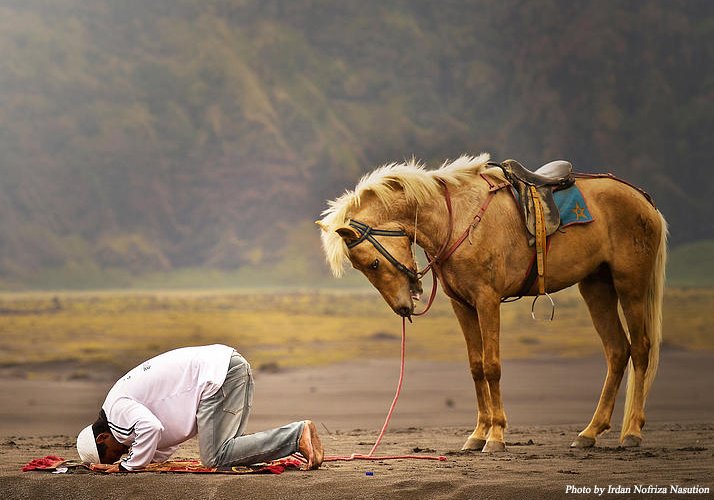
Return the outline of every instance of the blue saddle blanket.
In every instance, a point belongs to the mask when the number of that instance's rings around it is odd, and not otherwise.
[[[568,188],[553,192],[554,199],[560,214],[561,228],[572,224],[593,222],[593,219],[588,209],[584,198],[580,190],[576,184]]]
[[[584,198],[576,183],[572,186],[563,190],[554,191],[553,196],[560,215],[560,227],[565,227],[574,224],[580,224],[594,221],[588,209]],[[515,198],[519,198],[518,190],[512,189],[512,192]]]

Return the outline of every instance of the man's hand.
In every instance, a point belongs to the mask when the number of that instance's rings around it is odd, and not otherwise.
[[[113,464],[109,466],[104,472],[109,473],[122,472],[119,466],[119,464]]]

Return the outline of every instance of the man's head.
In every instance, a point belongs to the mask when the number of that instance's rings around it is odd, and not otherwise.
[[[118,442],[111,433],[105,412],[101,409],[98,419],[92,424],[83,429],[78,436],[77,441],[77,448],[80,458],[84,462],[111,464],[120,459],[122,455],[128,451],[128,447]]]

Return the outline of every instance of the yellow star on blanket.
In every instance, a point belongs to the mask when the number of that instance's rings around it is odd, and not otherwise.
[[[575,215],[576,219],[576,221],[580,219],[580,218],[587,219],[587,215],[585,213],[585,208],[580,206],[579,203],[576,202],[575,206],[576,207],[572,209],[572,211]]]

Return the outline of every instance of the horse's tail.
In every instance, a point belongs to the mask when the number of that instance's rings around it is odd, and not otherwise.
[[[668,234],[667,223],[661,213],[657,211],[661,224],[661,233],[659,246],[649,285],[645,304],[644,325],[645,332],[650,342],[650,347],[647,367],[644,380],[643,401],[645,401],[655,377],[659,362],[660,346],[662,338],[662,308],[665,279],[665,271],[667,256],[667,238]],[[633,368],[631,360],[629,364],[627,387],[621,438],[622,440],[633,416],[633,404],[635,385]]]

